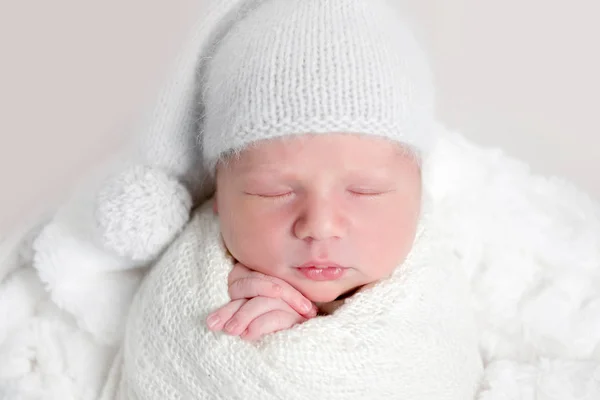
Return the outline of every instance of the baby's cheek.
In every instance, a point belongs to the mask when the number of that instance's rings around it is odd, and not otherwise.
[[[236,259],[252,269],[266,274],[273,275],[276,267],[281,264],[282,253],[285,251],[285,246],[279,236],[274,229],[270,229],[269,225],[265,224],[242,228],[241,226],[233,231],[235,247],[230,250]]]
[[[396,267],[404,261],[413,243],[415,226],[400,219],[389,218],[386,222],[380,223],[378,227],[371,230],[368,234],[363,237],[362,242],[371,244],[361,247],[365,251],[361,256],[361,260],[369,260],[369,263],[364,265],[370,265],[369,271],[365,271],[368,276],[375,280],[388,276]]]

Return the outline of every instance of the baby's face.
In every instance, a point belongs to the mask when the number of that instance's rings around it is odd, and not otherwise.
[[[283,140],[266,141],[244,151],[240,156],[218,166],[215,210],[219,215],[224,242],[235,259],[251,269],[282,279],[293,286],[313,302],[328,302],[353,289],[386,277],[403,261],[412,247],[419,216],[421,200],[421,180],[419,167],[411,157],[402,153],[399,146],[380,138],[339,134],[292,136]]]

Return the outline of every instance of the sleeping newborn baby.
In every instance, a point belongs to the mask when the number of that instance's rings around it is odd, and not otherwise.
[[[362,133],[323,133],[294,135],[256,142],[217,163],[217,196],[195,211],[188,225],[150,270],[132,303],[117,367],[120,371],[115,398],[134,399],[196,398],[201,399],[418,399],[473,399],[482,371],[475,326],[470,305],[468,285],[454,256],[437,236],[422,195],[421,172],[417,157],[399,142]]]
[[[410,149],[387,139],[362,135],[331,133],[324,135],[311,135],[271,140],[251,147],[237,156],[230,156],[217,166],[217,188],[214,209],[219,215],[223,239],[228,250],[238,263],[230,275],[230,296],[234,300],[207,318],[209,326],[216,331],[224,327],[227,333],[253,339],[276,330],[286,328],[316,315],[315,302],[322,313],[329,313],[340,304],[338,300],[388,276],[407,256],[415,237],[421,206],[421,178],[418,160]]]
[[[216,197],[196,209],[186,227],[150,270],[131,305],[123,345],[115,362],[116,397],[131,399],[342,399],[472,399],[482,370],[466,280],[443,239],[437,236],[422,177],[434,140],[434,100],[432,79],[426,57],[391,1],[383,0],[263,0],[237,11],[229,25],[224,23],[210,55],[200,69],[203,111],[201,139],[204,167],[216,180]]]

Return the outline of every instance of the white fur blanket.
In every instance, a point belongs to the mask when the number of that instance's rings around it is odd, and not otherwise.
[[[480,353],[486,370],[476,397],[482,400],[522,399],[527,400],[597,400],[600,396],[600,206],[564,181],[532,175],[525,164],[510,159],[498,151],[479,148],[458,135],[445,131],[424,179],[439,217],[436,228],[452,239],[451,246],[470,283],[471,303],[480,335]],[[90,241],[82,240],[78,227],[80,218],[76,214],[58,212],[38,236],[36,230],[3,243],[0,251],[0,399],[98,399],[123,332],[124,322],[131,299],[144,272],[140,269],[122,269],[121,258],[105,255]]]
[[[358,400],[370,398],[379,399],[463,400],[474,397],[482,371],[475,324],[469,302],[467,281],[453,254],[445,249],[446,241],[427,228],[427,218],[423,218],[419,235],[407,259],[390,278],[352,297],[331,315],[315,318],[293,328],[268,335],[258,343],[250,343],[220,332],[211,332],[204,322],[209,313],[229,302],[227,278],[234,264],[222,244],[218,220],[209,201],[195,216],[145,279],[133,302],[123,345],[123,359],[119,395],[113,398],[157,400],[176,398],[239,400],[256,399],[309,399],[313,398]]]

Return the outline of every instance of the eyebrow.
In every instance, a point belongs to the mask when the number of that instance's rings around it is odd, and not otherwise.
[[[265,167],[263,163],[260,167],[253,166],[250,168],[242,168],[236,175],[236,177],[241,178],[257,178],[265,176],[267,177],[271,177],[275,176],[280,177],[288,177],[293,174],[291,174],[288,172],[284,171],[280,168],[275,168],[271,166]]]
[[[251,179],[270,178],[274,177],[284,179],[296,179],[298,175],[292,171],[286,171],[279,168],[265,167],[258,167],[250,169],[245,168],[236,175],[237,178],[244,179]],[[390,174],[388,166],[380,166],[367,169],[355,168],[345,170],[340,176],[343,178],[358,179],[375,179],[377,180],[394,178],[394,174]]]

